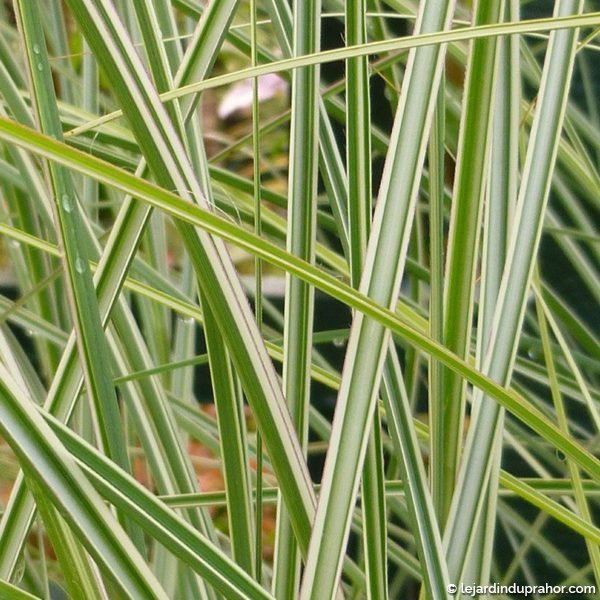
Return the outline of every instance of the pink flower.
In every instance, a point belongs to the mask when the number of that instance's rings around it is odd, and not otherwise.
[[[249,79],[234,84],[226,93],[222,99],[218,107],[217,114],[220,119],[226,119],[241,110],[247,109],[251,106],[253,96],[252,81]],[[286,93],[288,88],[288,83],[276,74],[267,74],[258,78],[258,100],[261,102]]]

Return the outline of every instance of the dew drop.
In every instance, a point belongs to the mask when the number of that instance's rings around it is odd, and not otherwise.
[[[533,348],[530,348],[527,353],[528,357],[532,360],[536,360],[538,359],[538,355],[537,351]]]
[[[62,197],[62,205],[65,211],[70,213],[72,211],[73,207],[73,203],[71,197],[67,194],[63,194]]]
[[[43,67],[44,68],[42,63],[38,63],[37,66],[37,68],[39,71],[43,71]]]
[[[75,269],[78,273],[83,274],[86,270],[86,262],[82,257],[78,256],[77,257],[75,263]]]
[[[342,348],[344,347],[346,343],[346,339],[343,337],[338,337],[333,340],[333,345],[337,348]]]
[[[40,54],[41,51],[39,46],[38,44],[34,44],[33,48],[33,52],[36,54]]]
[[[20,248],[21,244],[19,241],[15,240],[11,240],[9,243],[11,247],[16,249]]]

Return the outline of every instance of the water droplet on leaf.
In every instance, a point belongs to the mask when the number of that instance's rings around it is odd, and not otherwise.
[[[75,268],[78,273],[83,274],[86,270],[86,262],[82,257],[78,256],[77,257],[75,263]]]
[[[72,211],[73,207],[73,203],[71,197],[67,194],[63,194],[62,197],[62,205],[65,211],[70,213]]]

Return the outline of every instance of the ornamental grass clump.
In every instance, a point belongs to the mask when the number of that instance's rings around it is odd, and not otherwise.
[[[600,528],[596,525],[600,484],[598,199],[600,195],[600,126],[597,79],[600,14],[592,1],[558,0],[554,2],[411,0],[171,0],[6,0],[0,3],[0,220],[2,272],[0,346],[0,596],[8,598],[135,598],[204,599],[457,598],[483,594],[595,597],[600,585]]]

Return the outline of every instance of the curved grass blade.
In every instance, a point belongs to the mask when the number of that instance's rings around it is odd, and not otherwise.
[[[4,366],[0,366],[0,430],[18,457],[26,476],[55,506],[103,571],[126,597],[137,598],[167,598],[160,586],[133,544],[73,460],[66,452],[50,428],[37,413],[37,408],[12,381]]]
[[[246,440],[241,401],[227,353],[211,311],[203,297],[204,311],[204,331],[209,353],[214,400],[217,407],[225,484],[229,499],[228,516],[233,557],[251,575],[254,567],[254,555],[252,549],[253,526],[249,490],[249,472],[245,446]],[[161,39],[162,32],[153,5],[149,3],[137,3],[136,7],[143,36],[150,51],[151,69],[159,91],[173,87],[168,57]],[[225,30],[215,25],[213,18],[204,19],[197,26],[193,42],[176,74],[175,78],[180,81],[191,77],[193,72],[206,71],[208,64],[216,55],[216,50],[221,44]],[[208,203],[213,204],[209,183],[208,166],[204,150],[199,142],[202,138],[199,122],[193,118],[186,129],[178,102],[169,112],[181,139],[185,140]],[[233,16],[236,3],[224,2],[206,12],[205,17],[224,18],[227,25]],[[195,339],[194,327],[184,330],[180,325],[178,333],[178,341],[182,342],[182,337],[189,337],[187,344],[193,346]],[[187,289],[193,293],[193,273],[190,263],[186,260]],[[211,531],[214,543],[216,539],[211,521],[205,519],[207,529]],[[164,215],[155,213],[154,218],[163,224]],[[166,351],[168,344],[158,344]],[[166,265],[164,258],[157,263]],[[156,56],[157,60],[153,61],[151,56]]]
[[[50,177],[55,200],[54,208],[60,242],[64,252],[63,263],[67,277],[69,295],[78,348],[87,389],[93,409],[94,423],[99,444],[123,469],[129,469],[129,462],[120,425],[120,416],[116,395],[112,381],[108,349],[98,313],[98,304],[88,263],[88,251],[78,235],[82,225],[72,179],[62,166],[50,163]],[[37,10],[31,2],[19,0],[15,4],[17,21],[21,30],[27,57],[32,86],[32,99],[42,131],[59,139],[62,134],[44,38]],[[139,548],[143,548],[143,539],[134,528],[129,531]]]
[[[504,35],[529,34],[581,27],[594,27],[600,25],[600,11],[580,15],[538,19],[498,24],[459,28],[451,31],[419,34],[401,38],[324,51],[312,55],[286,59],[255,67],[251,67],[184,86],[161,95],[161,101],[167,102],[189,94],[196,94],[205,90],[272,73],[279,73],[299,67],[321,64],[352,58],[441,44],[446,44]],[[124,115],[120,109],[70,131],[66,137],[78,135]]]
[[[14,585],[6,581],[0,580],[0,597],[6,598],[12,600],[41,600],[41,598],[23,590]]]
[[[27,478],[27,485],[36,502],[36,506],[44,525],[45,530],[56,554],[65,582],[66,587],[72,597],[83,597],[93,600],[105,600],[106,594],[103,583],[95,566],[91,562],[80,541],[68,527],[57,511],[53,503],[46,495],[42,486],[35,480]]]
[[[173,427],[174,419],[169,416],[165,401],[155,383],[147,380],[141,387],[146,404],[138,400],[130,404],[143,440],[143,431],[152,430],[143,411],[149,410],[149,418],[159,425],[161,430],[160,443],[161,457],[154,453],[156,444],[149,444],[148,451],[157,484],[164,491],[186,490],[191,491],[196,489],[187,460],[181,453],[179,438]],[[97,280],[101,318],[106,326],[114,303],[149,213],[148,207],[135,204],[128,198],[116,220],[101,263]],[[18,552],[13,548],[23,544],[34,510],[33,503],[25,497],[22,479],[18,479],[11,495],[9,507],[2,519],[2,543],[0,547],[1,569],[13,569]],[[81,380],[75,360],[74,344],[72,339],[64,357],[47,400],[48,409],[64,419],[70,414],[81,386]],[[124,350],[128,357],[127,361],[134,370],[149,367],[148,357],[143,353],[144,343],[136,333],[131,316],[121,302],[114,317],[125,340],[136,340],[135,353],[131,344]],[[202,519],[193,511],[189,516],[197,526],[204,529]],[[90,236],[90,247],[96,241]],[[87,233],[85,229],[80,230],[79,235]],[[168,464],[164,458],[168,456]]]
[[[594,457],[577,442],[564,436],[552,422],[539,410],[535,408],[520,394],[499,384],[477,370],[469,363],[455,356],[424,333],[421,321],[415,326],[410,319],[378,304],[326,272],[305,262],[266,240],[257,238],[250,232],[229,221],[147,181],[141,180],[129,173],[13,122],[0,118],[0,139],[13,143],[93,177],[104,183],[115,187],[167,212],[173,217],[202,228],[284,270],[289,271],[333,297],[377,321],[404,340],[411,343],[460,374],[467,380],[493,398],[543,438],[551,442],[595,478],[600,478],[600,461]]]
[[[50,427],[74,456],[103,496],[124,511],[151,535],[158,539],[164,545],[179,559],[187,563],[212,586],[227,597],[243,599],[249,598],[268,599],[273,597],[211,542],[122,470],[115,468],[114,464],[58,421],[44,414]]]
[[[536,296],[536,306],[542,342],[544,346],[544,354],[551,386],[551,392],[557,415],[559,426],[564,433],[569,434],[569,424],[563,398],[558,388],[556,365],[550,347],[550,334],[547,319],[544,313],[547,309],[540,296]],[[573,490],[578,514],[588,521],[592,520],[590,505],[583,489],[580,473],[576,465],[569,460],[568,464],[570,476],[573,483]],[[600,548],[598,544],[592,543],[586,539],[587,548],[591,563],[594,572],[596,584],[600,584]],[[534,277],[539,285],[539,273],[535,272]]]
[[[304,550],[307,546],[314,501],[309,475],[287,411],[275,371],[268,358],[231,260],[223,243],[205,232],[197,230],[184,223],[178,223],[180,233],[189,253],[201,289],[224,337],[270,454],[277,476],[287,484],[283,489],[299,543]],[[93,3],[89,0],[69,0],[69,4],[96,55],[109,75],[122,107],[128,112],[128,119],[154,175],[167,189],[177,189],[180,195],[205,207],[207,203],[181,143],[129,40],[111,6],[103,0]]]

